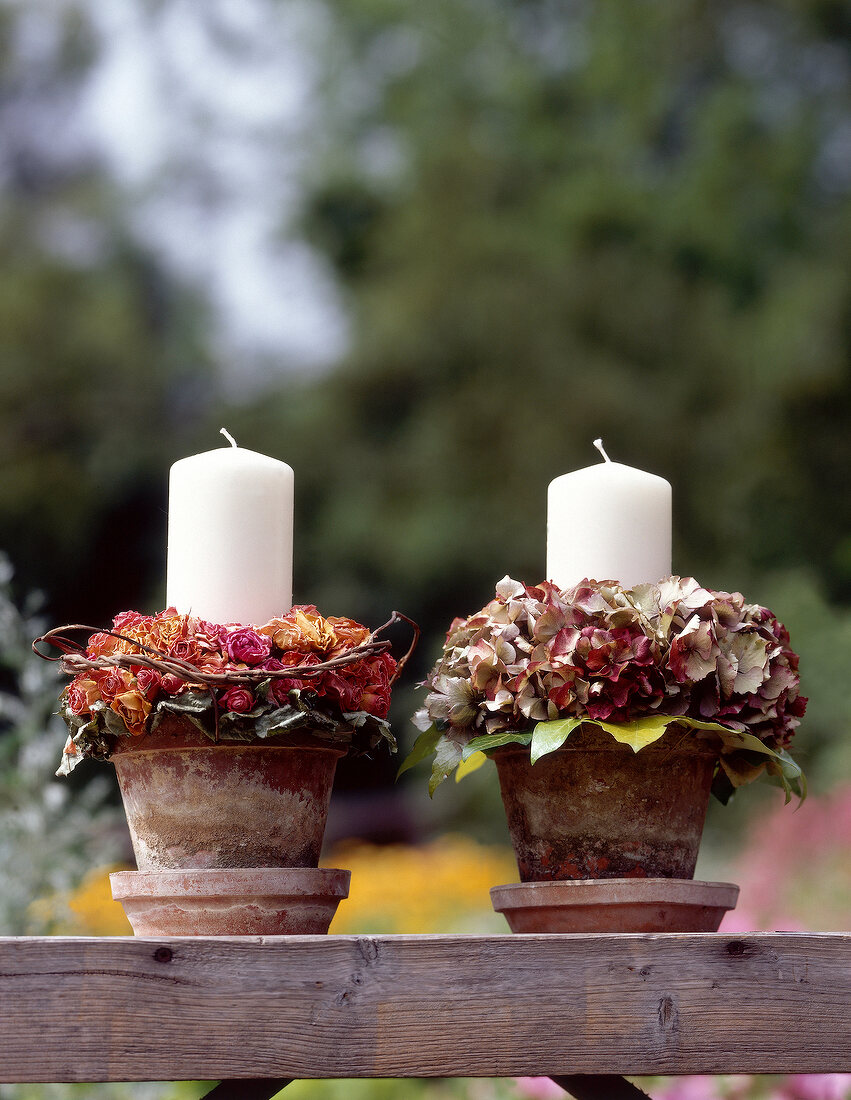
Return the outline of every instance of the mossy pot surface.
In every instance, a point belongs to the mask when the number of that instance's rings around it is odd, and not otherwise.
[[[531,764],[528,746],[507,746],[494,751],[502,796],[522,882],[617,878],[656,878],[689,879],[693,877],[717,755],[680,733],[670,733],[636,753],[596,727],[583,727],[561,748]]]
[[[153,735],[122,739],[110,758],[115,765],[139,871],[240,868],[317,868],[321,850],[336,765],[344,750],[306,735],[253,742],[212,741],[183,717],[175,716],[164,720]]]

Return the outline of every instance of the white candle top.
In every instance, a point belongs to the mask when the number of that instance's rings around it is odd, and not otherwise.
[[[627,587],[646,582],[654,582],[671,574],[672,501],[671,486],[664,478],[609,460],[600,440],[594,442],[603,456],[604,462],[560,476],[550,483],[548,494],[547,577],[562,588],[570,587],[584,579],[615,580]]]
[[[214,622],[234,622],[259,625],[288,611],[292,603],[293,470],[285,463],[239,446],[224,432],[232,445],[182,459],[173,465],[170,473],[167,590],[167,605]]]

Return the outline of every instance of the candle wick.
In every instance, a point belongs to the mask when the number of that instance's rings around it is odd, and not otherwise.
[[[610,463],[611,461],[604,448],[603,443],[601,438],[599,438],[595,440],[594,439],[593,444],[598,450],[604,458],[605,462]]]
[[[225,437],[230,443],[232,447],[237,448],[237,444],[235,440],[229,432],[228,432],[224,427],[220,429],[220,434],[224,435]]]

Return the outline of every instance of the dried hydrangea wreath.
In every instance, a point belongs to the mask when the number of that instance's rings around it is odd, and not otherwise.
[[[786,749],[805,709],[806,699],[799,694],[798,656],[790,649],[788,632],[767,608],[745,602],[741,594],[709,591],[690,578],[675,577],[626,589],[613,582],[584,581],[572,589],[560,590],[549,581],[530,587],[506,577],[497,586],[495,599],[474,616],[452,622],[440,659],[424,682],[429,694],[413,722],[423,731],[401,770],[433,755],[430,793],[459,766],[459,776],[484,762],[484,754],[509,743],[529,744],[532,763],[561,747],[580,724],[594,724],[637,751],[661,738],[670,729],[698,742],[711,742],[721,755],[712,791],[725,803],[734,789],[766,772],[792,794],[805,796],[805,779]]]
[[[386,720],[393,686],[415,645],[420,631],[412,621],[397,612],[376,632],[348,618],[322,616],[313,605],[303,605],[258,627],[211,623],[170,608],[151,617],[130,610],[115,617],[112,630],[100,631],[75,626],[56,628],[33,643],[36,654],[60,662],[64,671],[75,677],[63,692],[60,713],[70,730],[58,774],[67,774],[86,757],[107,758],[119,737],[152,733],[167,714],[183,715],[212,740],[248,741],[301,730],[364,751],[385,739],[395,751],[395,741]],[[413,627],[415,637],[407,654],[398,663],[388,651],[391,643],[377,635],[399,620]],[[43,642],[60,649],[61,658],[48,657],[37,648]],[[91,634],[85,647],[67,636],[77,630]]]

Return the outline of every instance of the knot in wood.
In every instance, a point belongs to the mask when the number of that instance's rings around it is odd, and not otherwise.
[[[663,1030],[676,1030],[677,1026],[677,1011],[675,1002],[672,996],[665,996],[660,999],[658,1010],[658,1017],[660,1025]]]

